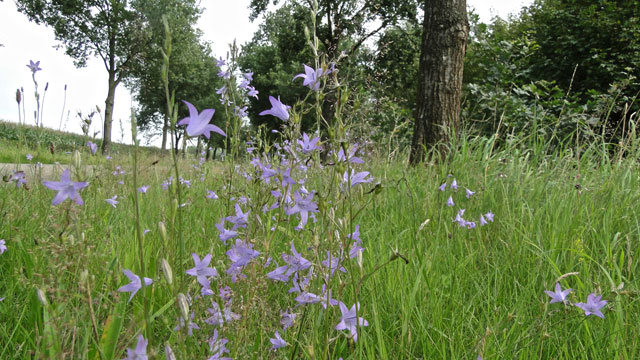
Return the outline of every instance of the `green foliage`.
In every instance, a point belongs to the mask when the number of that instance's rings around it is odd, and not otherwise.
[[[531,139],[556,144],[570,141],[576,145],[596,141],[616,143],[628,136],[630,126],[629,115],[639,107],[635,99],[638,89],[637,70],[630,71],[629,65],[633,66],[640,43],[629,42],[615,51],[618,55],[608,58],[596,56],[607,41],[602,38],[617,36],[601,27],[614,19],[622,20],[622,15],[616,12],[617,7],[610,4],[597,9],[570,1],[538,1],[519,15],[505,20],[496,17],[490,25],[479,23],[477,15],[471,17],[472,36],[469,43],[465,63],[465,87],[466,95],[463,114],[468,127],[488,136],[493,133],[514,134]],[[639,29],[629,11],[621,11],[626,17],[619,31],[625,34],[620,37],[634,36]]]
[[[366,159],[382,186],[378,193],[357,195],[372,203],[357,217],[364,248],[362,273],[367,273],[386,260],[396,247],[410,259],[407,265],[398,260],[377,272],[362,284],[360,315],[369,321],[369,327],[360,328],[358,343],[350,343],[332,330],[341,315],[336,307],[297,318],[307,335],[296,338],[295,327],[281,334],[291,346],[269,354],[269,339],[279,324],[283,295],[290,286],[263,279],[267,270],[259,262],[246,274],[262,279],[255,284],[244,278],[234,285],[234,311],[243,316],[237,321],[226,323],[223,329],[232,358],[288,357],[293,344],[299,343],[298,358],[318,358],[325,352],[348,359],[431,359],[500,358],[635,359],[640,355],[638,284],[633,281],[640,269],[636,261],[640,253],[635,237],[638,233],[638,165],[633,159],[601,164],[601,155],[592,147],[579,159],[561,150],[534,162],[529,151],[514,147],[491,152],[491,141],[484,138],[462,138],[445,165],[408,169],[399,162],[387,166],[374,159]],[[172,302],[174,289],[164,281],[158,262],[175,251],[173,235],[163,240],[156,222],[170,222],[172,205],[159,185],[170,173],[158,168],[142,169],[140,180],[153,188],[141,198],[142,223],[152,231],[145,236],[145,260],[155,284],[139,292],[131,302],[114,290],[127,283],[120,269],[134,266],[136,245],[131,229],[136,225],[131,196],[121,196],[116,210],[103,201],[122,189],[109,174],[114,169],[106,165],[82,194],[85,206],[50,207],[51,191],[37,184],[27,192],[10,184],[0,184],[0,235],[9,248],[0,258],[0,298],[0,338],[4,339],[0,354],[3,360],[46,356],[48,335],[69,359],[87,359],[95,346],[103,350],[104,358],[122,359],[127,348],[134,348],[142,316],[142,296],[148,298],[151,307],[149,355],[162,358],[166,342],[192,359],[211,356],[205,341],[211,337],[212,326],[201,322],[191,338],[174,330],[180,312]],[[207,176],[205,182],[196,181],[184,192],[191,204],[184,208],[184,236],[191,252],[213,255],[212,265],[222,272],[226,265],[225,251],[213,224],[227,213],[224,202],[204,199],[205,189],[220,189],[226,182],[219,176]],[[465,203],[469,215],[490,210],[496,214],[495,222],[479,229],[462,229],[450,221],[458,210],[445,206],[446,198],[437,188],[451,172],[460,184],[478,192],[470,199],[464,199],[464,190],[452,194]],[[610,302],[603,310],[605,319],[588,316],[574,307],[550,303],[543,290],[551,290],[560,276],[562,287],[571,287],[570,302],[581,302],[594,291]],[[292,238],[314,247],[325,239],[291,229],[261,260],[287,249]],[[45,315],[35,291],[42,288],[50,304]],[[190,308],[199,316],[207,313],[210,302]],[[199,174],[185,164],[184,178],[195,178]],[[222,169],[208,163],[209,175],[218,174]],[[176,279],[179,269],[192,266],[192,262],[173,266]],[[193,279],[189,294],[196,296],[200,289]],[[348,269],[347,277],[360,271],[355,265]],[[269,230],[256,228],[256,240]],[[326,349],[318,345],[334,339]],[[93,317],[98,328],[94,336]]]
[[[524,12],[521,18],[521,28],[532,34],[534,41],[540,46],[530,61],[532,76],[538,79],[554,80],[567,90],[571,84],[572,91],[585,95],[588,90],[595,90],[601,93],[606,92],[613,83],[626,79],[631,75],[640,78],[640,14],[637,1],[587,0],[538,0]],[[629,91],[633,94],[640,90],[640,83],[636,83]]]
[[[259,29],[254,35],[253,40],[242,47],[242,53],[238,59],[240,67],[243,71],[250,71],[254,72],[252,85],[259,91],[259,99],[250,98],[249,109],[249,117],[253,126],[257,127],[265,125],[269,129],[279,129],[279,120],[271,116],[258,116],[259,112],[271,108],[269,96],[279,97],[284,104],[291,105],[304,98],[309,89],[301,85],[301,81],[293,82],[293,75],[304,72],[302,64],[306,64],[314,67],[312,51],[308,44],[304,34],[305,26],[311,22],[309,9],[301,5],[294,4],[282,6],[274,12],[266,15],[264,23],[260,25]],[[303,122],[303,129],[308,129],[314,122],[306,118]]]
[[[132,75],[127,84],[135,90],[138,104],[138,127],[149,132],[162,129],[166,111],[166,100],[161,75],[163,60],[162,50],[165,39],[165,30],[161,18],[166,16],[170,28],[173,48],[169,65],[169,89],[175,92],[176,99],[189,101],[199,109],[214,108],[219,112],[222,108],[215,94],[215,89],[222,84],[216,75],[217,69],[208,44],[203,43],[200,31],[195,28],[201,10],[195,1],[179,1],[171,0],[159,1],[137,0],[132,3],[144,20],[145,30],[149,35],[150,41],[140,56],[140,60],[133,66]],[[187,113],[186,107],[180,106],[180,114],[184,117]]]

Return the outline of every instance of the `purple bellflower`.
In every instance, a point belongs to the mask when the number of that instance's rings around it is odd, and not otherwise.
[[[143,335],[140,334],[138,337],[138,341],[136,345],[135,349],[127,349],[127,357],[123,360],[148,360],[146,349],[149,341],[144,339]]]
[[[360,317],[356,318],[356,309],[360,310],[359,309],[359,303],[354,304],[349,310],[343,302],[339,302],[340,309],[342,314],[341,320],[335,328],[337,330],[349,330],[353,338],[354,342],[357,342],[357,326],[368,326],[368,322],[364,318]]]
[[[281,318],[280,323],[283,327],[283,329],[285,332],[287,328],[293,326],[294,321],[297,315],[296,313],[289,312],[289,310],[285,310],[287,311],[281,312]]]
[[[130,283],[121,287],[116,291],[121,292],[129,292],[131,293],[130,297],[128,301],[130,301],[133,297],[143,286],[143,284],[139,276],[134,274],[130,270],[124,269],[123,272],[130,280]],[[144,277],[144,286],[150,286],[153,282],[153,280],[149,278]]]
[[[350,182],[350,186],[351,188],[356,185],[358,184],[371,182],[373,179],[369,177],[369,178],[366,177],[370,175],[368,171],[366,171],[355,173],[353,169],[351,171],[351,175],[349,176],[346,170],[344,174],[343,175],[343,181],[345,185],[349,183]]]
[[[341,147],[338,153],[338,161],[343,162],[348,162],[362,164],[365,162],[360,158],[355,156],[358,149],[358,145],[354,143],[354,145],[349,147],[349,150],[347,155],[345,155],[344,149],[342,148]]]
[[[226,241],[235,237],[238,236],[238,232],[234,230],[229,230],[225,229],[224,225],[225,219],[223,218],[220,223],[216,223],[215,225],[216,227],[220,233],[219,237],[221,241],[226,245]]]
[[[251,97],[255,97],[257,100],[258,98],[259,91],[254,88],[255,87],[249,86],[247,96]]]
[[[275,350],[286,346],[289,344],[285,342],[280,335],[276,329],[275,334],[275,338],[271,338],[270,341],[273,345],[271,349],[271,350]]]
[[[229,250],[226,253],[232,263],[229,268],[243,267],[246,266],[249,262],[260,254],[259,252],[253,249],[253,245],[251,243],[247,243],[240,239],[236,239],[235,245]]]
[[[466,188],[465,189],[466,193],[466,197],[469,199],[471,196],[475,194],[476,193]]]
[[[351,240],[355,240],[354,241],[351,246],[349,252],[349,258],[353,259],[357,257],[358,253],[363,253],[361,252],[365,249],[362,247],[362,241],[359,236],[360,236],[359,225],[356,225],[355,230],[355,231],[347,237],[351,239]]]
[[[44,181],[43,184],[50,189],[58,192],[52,201],[52,205],[57,205],[59,204],[68,198],[73,200],[79,205],[83,205],[83,201],[79,193],[79,191],[89,185],[87,182],[72,182],[70,179],[70,174],[68,169],[65,169],[61,176],[60,182],[50,181]]]
[[[10,179],[10,181],[14,181],[16,183],[16,187],[18,187],[18,188],[27,183],[24,171],[14,171]]]
[[[218,273],[216,269],[209,267],[212,258],[212,254],[207,254],[201,261],[197,254],[193,252],[192,256],[195,264],[194,268],[192,268],[186,271],[186,274],[196,277],[198,282],[205,288],[210,288],[210,283],[207,277],[217,277]]]
[[[115,195],[110,199],[106,199],[105,201],[115,208],[116,208],[116,204],[120,203],[116,200],[118,196],[116,195]]]
[[[197,324],[192,321],[194,318],[194,313],[191,313],[191,318],[185,325],[185,321],[182,317],[179,317],[179,322],[177,326],[172,330],[177,331],[178,331],[185,327],[186,325],[188,328],[188,336],[193,336],[193,331],[194,329],[199,330],[200,328]]]
[[[30,62],[28,65],[26,65],[32,72],[34,74],[38,71],[43,70],[39,67],[40,61],[35,62],[35,64],[31,59]]]
[[[33,155],[31,154],[27,154],[26,157],[27,160],[30,161],[33,159]]]
[[[98,145],[90,141],[87,144],[87,145],[90,149],[92,155],[95,155],[98,149]]]
[[[285,105],[280,101],[280,97],[277,99],[270,95],[269,98],[272,108],[268,110],[263,111],[258,114],[261,116],[268,115],[272,115],[276,117],[285,122],[289,119],[288,109],[292,107]]]
[[[223,136],[227,136],[224,131],[215,125],[209,123],[215,111],[214,109],[206,109],[199,113],[198,112],[194,105],[184,100],[183,101],[187,106],[189,110],[189,117],[181,120],[177,125],[187,125],[186,130],[187,134],[191,137],[195,137],[203,135],[209,140],[211,131],[215,132]]]
[[[311,304],[320,302],[322,299],[318,296],[312,293],[308,292],[303,292],[295,298],[295,301],[299,303],[300,304]]]
[[[451,196],[450,196],[447,201],[447,206],[452,207],[455,205],[453,200]]]
[[[566,299],[568,295],[572,290],[571,288],[564,290],[562,290],[560,283],[556,283],[554,292],[545,290],[546,294],[551,297],[551,299],[550,304],[551,304],[559,302],[566,303],[568,299]]]
[[[587,303],[577,303],[574,305],[585,311],[585,316],[594,315],[604,319],[604,315],[602,314],[601,309],[607,304],[607,300],[601,300],[602,296],[600,295],[596,295],[593,293],[589,295],[588,294]]]
[[[4,253],[7,249],[6,243],[4,239],[0,239],[0,255]]]
[[[288,273],[291,274],[295,272],[302,271],[308,269],[312,265],[310,261],[302,257],[300,253],[296,250],[293,242],[291,242],[291,251],[293,255],[283,254],[282,255],[283,260],[289,265],[289,269]]]
[[[303,133],[303,139],[297,141],[300,146],[302,151],[306,154],[307,154],[315,150],[319,149],[318,143],[320,139],[319,137],[315,137],[314,139],[310,140],[309,136],[305,133]]]
[[[458,184],[456,179],[454,178],[450,186],[450,188],[457,191],[458,189]]]
[[[493,222],[494,220],[494,215],[490,210],[488,213],[484,214],[484,215],[488,221]]]
[[[151,186],[145,185],[137,189],[140,193],[147,193],[147,192],[150,187]]]
[[[300,213],[301,221],[298,227],[302,228],[306,225],[308,218],[310,212],[319,212],[317,204],[312,201],[313,199],[314,193],[310,193],[306,198],[302,198],[302,197],[299,191],[294,192],[295,205],[286,211],[286,215],[292,215],[296,213]]]
[[[229,351],[225,345],[228,341],[228,340],[224,338],[220,338],[216,327],[214,330],[213,336],[208,342],[210,351],[214,354],[208,360],[227,360],[232,358],[224,357],[224,353],[228,353]]]
[[[224,219],[234,224],[234,229],[238,227],[246,227],[246,223],[247,225],[249,211],[243,213],[239,205],[236,202],[235,207],[236,215],[229,216]]]
[[[213,191],[209,190],[207,190],[208,194],[207,193],[206,198],[216,200],[219,198],[217,194]]]
[[[318,91],[320,87],[321,83],[320,78],[326,73],[320,68],[316,70],[310,67],[303,63],[305,73],[301,73],[293,77],[293,81],[294,80],[299,77],[303,79],[303,86],[307,86],[314,91]]]

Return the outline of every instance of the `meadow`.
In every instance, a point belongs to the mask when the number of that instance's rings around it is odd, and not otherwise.
[[[448,153],[437,161],[408,167],[406,152],[373,142],[357,131],[359,112],[348,113],[349,91],[337,87],[336,115],[331,123],[321,124],[323,94],[327,76],[337,76],[333,65],[320,62],[317,70],[305,65],[290,85],[309,87],[306,99],[290,106],[269,95],[271,107],[259,113],[278,124],[269,137],[244,124],[247,99],[258,94],[250,84],[254,75],[221,58],[217,63],[225,85],[217,91],[226,112],[197,108],[186,101],[176,102],[169,88],[170,36],[164,49],[163,79],[173,150],[177,131],[192,139],[215,140],[225,147],[223,160],[207,161],[204,150],[160,153],[139,148],[136,116],[131,117],[132,147],[116,147],[110,156],[99,155],[98,145],[81,136],[60,158],[39,141],[28,142],[26,133],[3,142],[3,159],[30,166],[26,173],[4,168],[0,205],[0,359],[452,359],[634,359],[640,357],[640,324],[637,282],[640,232],[639,151],[635,129],[616,153],[604,142],[579,143],[580,133],[561,144],[546,142],[537,131],[525,138],[497,133],[489,138],[462,131],[447,147]],[[317,132],[301,130],[303,114],[316,114]],[[57,171],[45,177],[38,171],[40,162],[53,163]],[[226,119],[221,128],[210,122],[214,115]],[[178,108],[190,115],[178,121]]]
[[[594,145],[578,157],[569,150],[544,155],[518,146],[494,148],[492,139],[467,137],[457,144],[445,163],[409,168],[400,161],[387,162],[367,153],[334,152],[333,162],[320,162],[317,150],[307,151],[293,140],[282,153],[297,156],[272,166],[256,150],[256,161],[205,162],[190,158],[179,161],[182,181],[175,181],[174,169],[158,168],[147,157],[136,158],[134,150],[104,161],[91,176],[84,175],[83,166],[94,154],[82,147],[71,163],[58,165],[60,170],[70,168],[71,180],[89,183],[80,192],[84,205],[68,200],[52,206],[55,192],[40,183],[2,183],[0,237],[6,247],[0,258],[1,358],[102,359],[122,358],[145,338],[148,358],[164,358],[169,346],[177,359],[206,358],[454,359],[553,358],[590,359],[631,359],[639,357],[637,284],[639,185],[637,155],[611,160]],[[600,311],[604,318],[588,315],[579,306],[592,292],[608,302]],[[125,269],[154,281],[133,295],[121,289],[129,283]],[[549,303],[557,281],[563,289],[572,288],[564,302]],[[352,323],[340,305],[330,299],[343,303],[368,322]],[[276,330],[287,345],[273,350]],[[480,216],[490,211],[495,217],[481,226]],[[474,226],[454,221],[460,211]],[[346,176],[352,170],[371,173],[366,177]],[[301,224],[303,209],[308,209],[308,222]],[[193,254],[203,261],[194,268]],[[335,329],[347,316],[347,327]],[[289,191],[291,198],[271,193]],[[362,252],[356,246],[358,229]]]

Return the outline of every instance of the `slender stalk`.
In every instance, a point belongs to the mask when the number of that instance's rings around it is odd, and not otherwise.
[[[64,89],[63,105],[61,114],[59,128],[59,132],[61,129],[62,123],[64,115],[64,113],[66,105],[67,87],[67,84],[65,84]]]
[[[184,272],[182,268],[184,264],[185,244],[182,229],[182,213],[180,205],[181,203],[181,191],[179,182],[180,176],[177,156],[175,147],[176,135],[177,109],[175,105],[175,93],[170,93],[169,88],[169,70],[171,50],[171,33],[167,19],[164,15],[162,19],[165,29],[165,42],[163,52],[163,56],[164,60],[162,70],[162,78],[165,92],[166,102],[166,111],[170,121],[171,141],[171,150],[175,180],[175,184],[177,203],[177,214],[178,220],[177,233],[175,224],[172,224],[172,234],[174,234],[174,240],[179,235],[179,257],[177,262],[178,272],[183,276],[180,276],[180,285],[184,280]],[[185,131],[184,137],[187,136]]]
[[[45,86],[44,92],[43,95],[41,107],[39,112],[40,120],[40,127],[43,127],[43,123],[42,116],[43,118],[44,105],[46,94],[48,89],[49,83],[47,82]]]
[[[133,185],[132,189],[136,216],[136,234],[137,240],[140,271],[141,277],[146,274],[145,268],[144,255],[143,238],[140,213],[139,196],[137,189],[138,152],[137,129],[137,123],[133,109],[132,108],[131,117],[131,124],[133,147],[133,158],[134,162],[133,169]],[[142,293],[144,305],[144,326],[148,340],[150,336],[150,331],[147,326],[149,311],[149,304],[148,299],[144,292]]]

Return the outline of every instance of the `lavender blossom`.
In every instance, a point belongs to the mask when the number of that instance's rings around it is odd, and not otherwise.
[[[309,194],[306,198],[302,197],[299,191],[294,192],[295,205],[286,211],[286,215],[292,215],[298,213],[300,214],[301,221],[298,227],[302,228],[306,225],[308,218],[310,212],[319,212],[317,204],[312,201],[313,199],[314,193]]]
[[[186,130],[187,134],[191,137],[195,137],[203,135],[208,139],[210,138],[210,132],[215,132],[223,136],[227,136],[224,131],[215,125],[209,123],[216,110],[212,109],[206,109],[199,113],[198,112],[194,105],[184,100],[183,101],[187,106],[189,110],[189,117],[181,120],[177,125],[187,125]]]
[[[79,193],[79,191],[88,186],[88,182],[71,182],[70,177],[69,169],[65,169],[61,176],[60,182],[50,181],[44,181],[43,184],[50,189],[58,192],[52,201],[52,205],[57,205],[59,204],[68,198],[73,200],[79,205],[83,205],[83,201]]]
[[[601,300],[602,296],[600,295],[596,295],[593,293],[588,295],[587,303],[576,303],[575,306],[583,310],[586,316],[593,315],[597,316],[604,319],[604,315],[602,314],[601,309],[607,304],[607,300]]]
[[[359,309],[359,303],[354,304],[349,310],[343,302],[339,302],[340,309],[342,314],[341,320],[335,328],[337,330],[349,330],[353,338],[354,342],[357,342],[357,326],[369,326],[368,322],[362,317],[356,317],[356,309],[360,310]]]
[[[95,155],[98,149],[98,145],[90,141],[87,144],[87,145],[90,149],[92,155]]]
[[[238,232],[234,230],[229,230],[225,229],[224,225],[225,219],[223,218],[220,223],[216,223],[215,225],[218,230],[220,233],[219,237],[221,241],[226,245],[226,241],[235,237],[238,236]]]
[[[571,288],[564,290],[563,291],[559,283],[556,283],[554,292],[544,290],[546,294],[551,297],[550,305],[551,304],[559,302],[566,303],[567,301],[566,299],[568,295],[572,290]]]
[[[319,137],[315,137],[311,141],[309,136],[305,133],[303,133],[303,139],[297,141],[300,146],[302,151],[306,154],[318,149],[320,148],[317,145],[320,139]]]
[[[260,253],[253,249],[253,245],[251,243],[247,243],[240,239],[236,239],[235,245],[229,250],[226,253],[232,263],[230,266],[230,268],[244,267],[253,259],[257,257]]]
[[[280,335],[276,329],[275,334],[275,338],[271,338],[270,341],[273,345],[271,349],[271,350],[275,350],[286,346],[289,344],[285,342]]]
[[[147,192],[150,187],[151,186],[145,185],[137,189],[139,191],[137,192],[143,193],[147,193]]]
[[[286,329],[292,326],[294,322],[297,315],[296,313],[289,312],[289,310],[285,310],[287,311],[281,312],[281,318],[280,323],[283,327],[283,330],[286,331]]]
[[[272,108],[268,110],[263,111],[258,114],[261,116],[268,115],[272,115],[276,117],[285,122],[289,119],[289,115],[288,110],[292,107],[285,105],[280,101],[280,97],[277,99],[270,95],[269,98]]]
[[[24,171],[14,171],[10,179],[10,181],[14,181],[16,183],[16,187],[21,187],[22,185],[26,185],[27,181],[26,180]]]
[[[193,253],[192,255],[195,265],[194,267],[186,271],[186,274],[196,277],[198,282],[205,288],[210,288],[210,283],[207,277],[217,277],[218,273],[216,269],[209,267],[212,258],[212,254],[207,254],[201,261],[197,254]]]
[[[124,269],[123,272],[130,280],[130,283],[121,287],[116,291],[121,292],[129,292],[131,293],[130,297],[128,301],[130,301],[137,292],[144,286],[149,286],[153,283],[152,279],[144,277],[144,285],[139,276],[134,274],[130,270]]]
[[[6,245],[6,243],[4,239],[0,239],[0,255],[4,253],[8,249]]]
[[[306,73],[301,73],[293,77],[293,81],[294,80],[299,77],[303,79],[303,86],[308,86],[311,90],[315,91],[319,90],[321,84],[320,79],[325,73],[321,68],[315,70],[305,64],[303,64]]]
[[[213,191],[209,190],[207,190],[208,194],[207,193],[206,198],[216,200],[219,198],[217,194]]]
[[[144,339],[143,335],[140,334],[138,337],[138,341],[136,345],[135,349],[127,349],[127,358],[123,360],[148,360],[146,349],[149,341]]]
[[[113,208],[116,208],[116,204],[120,203],[116,200],[118,196],[119,195],[115,195],[110,199],[106,199],[105,201],[110,204]]]
[[[38,71],[43,70],[39,67],[40,61],[35,62],[35,63],[31,60],[30,60],[28,65],[26,65],[32,72],[34,74]]]

